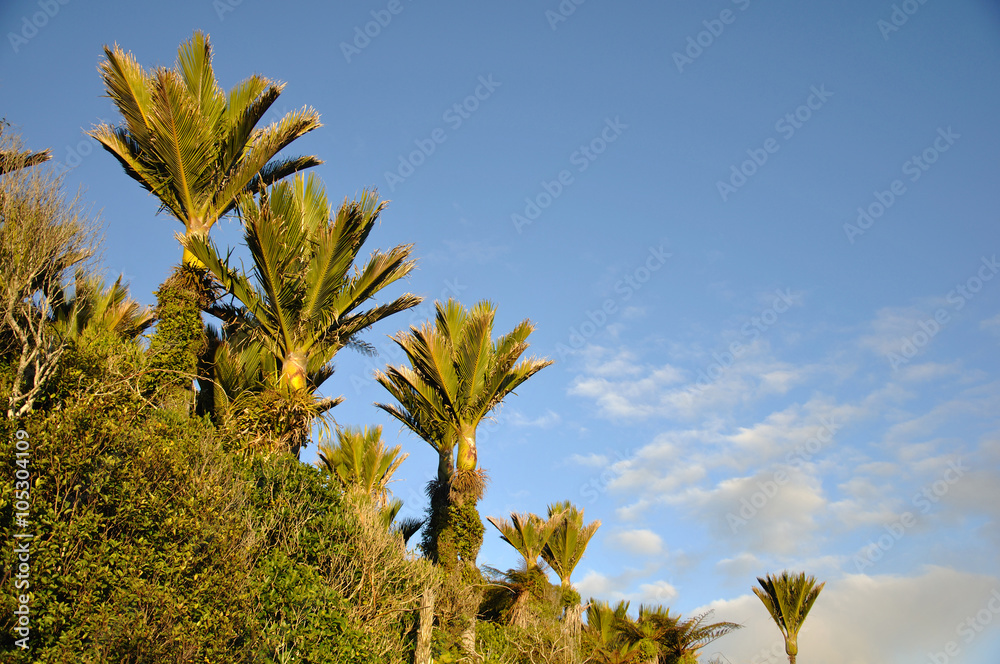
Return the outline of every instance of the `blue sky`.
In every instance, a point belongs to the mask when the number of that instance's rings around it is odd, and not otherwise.
[[[103,45],[117,42],[146,66],[173,64],[178,45],[199,28],[211,34],[217,75],[227,88],[254,72],[288,83],[269,120],[308,104],[319,111],[325,126],[296,143],[294,153],[316,153],[327,162],[316,170],[334,201],[374,186],[391,202],[369,242],[373,248],[413,242],[420,266],[404,289],[427,297],[427,305],[383,323],[367,337],[382,353],[375,361],[343,353],[325,392],[347,398],[334,414],[342,424],[383,423],[387,440],[411,453],[394,488],[414,515],[422,510],[422,486],[435,470],[433,452],[370,405],[389,396],[371,378],[372,369],[400,360],[386,336],[429,317],[434,298],[490,299],[498,304],[497,332],[527,317],[537,324],[531,351],[557,362],[526,383],[480,435],[480,460],[493,477],[481,514],[544,513],[547,503],[570,498],[603,524],[574,577],[584,595],[667,604],[685,613],[714,608],[716,618],[747,625],[706,650],[733,662],[783,662],[776,630],[750,589],[756,575],[803,569],[828,583],[800,639],[811,662],[995,662],[1000,649],[1000,413],[998,217],[1000,6],[985,0],[811,3],[715,2],[355,2],[184,1],[170,4],[5,1],[0,9],[0,110],[33,148],[49,147],[105,223],[107,272],[127,275],[135,297],[146,302],[180,256],[175,223],[82,131],[117,118],[96,74]],[[489,529],[479,561],[502,569],[515,565],[517,555]],[[224,220],[212,233],[221,245],[239,243],[238,223]]]

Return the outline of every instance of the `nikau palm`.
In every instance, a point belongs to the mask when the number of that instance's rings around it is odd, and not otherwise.
[[[153,313],[130,297],[127,286],[122,283],[122,277],[118,277],[108,288],[100,277],[78,269],[75,276],[74,292],[71,296],[60,292],[57,298],[58,304],[53,311],[53,326],[63,340],[79,341],[96,337],[104,333],[111,333],[122,339],[134,339],[154,323]]]
[[[598,520],[585,525],[583,512],[567,500],[548,505],[549,522],[554,523],[553,533],[544,546],[541,553],[543,559],[557,573],[561,583],[561,601],[565,610],[562,626],[563,637],[571,653],[575,654],[582,625],[582,611],[579,594],[572,586],[571,575],[582,558],[588,544],[602,523]]]
[[[245,229],[245,239],[254,266],[250,276],[232,265],[228,254],[224,259],[210,239],[198,235],[182,238],[185,247],[240,304],[218,304],[208,310],[225,321],[225,338],[216,354],[216,368],[224,401],[237,395],[228,393],[226,375],[231,389],[253,390],[255,382],[284,393],[313,394],[331,374],[334,355],[345,346],[368,349],[358,335],[382,319],[419,304],[421,298],[406,293],[386,303],[364,308],[383,288],[408,275],[414,267],[410,245],[397,246],[385,252],[374,251],[360,268],[354,264],[384,205],[374,192],[363,192],[358,201],[345,201],[333,218],[323,187],[311,176],[297,175],[292,182],[280,182],[261,194],[260,201],[247,194],[240,197],[240,211]],[[325,400],[325,409],[340,401]]]
[[[431,498],[430,521],[424,532],[423,550],[433,559],[441,564],[449,575],[457,575],[456,585],[473,583],[479,576],[474,563],[482,543],[483,526],[475,506],[485,489],[485,475],[478,463],[476,428],[512,391],[552,361],[533,358],[520,359],[528,347],[527,339],[534,328],[528,320],[522,321],[512,331],[492,340],[495,305],[483,300],[468,310],[450,298],[446,303],[436,302],[436,320],[392,337],[410,361],[410,366],[388,366],[385,372],[376,372],[376,378],[400,405],[376,404],[431,445],[439,454],[438,476],[427,488]],[[460,631],[464,649],[474,652],[474,617],[478,600],[466,597],[454,611],[462,619],[454,628]]]
[[[362,429],[349,427],[337,430],[337,443],[320,442],[318,446],[319,458],[318,465],[336,477],[345,488],[354,488],[371,497],[379,507],[386,507],[389,502],[390,491],[388,486],[393,475],[409,454],[401,453],[401,444],[391,448],[386,448],[381,436],[382,426],[366,427]]]
[[[803,572],[796,575],[784,570],[779,576],[769,574],[764,578],[757,579],[761,587],[753,587],[753,591],[760,599],[783,635],[785,642],[785,648],[790,664],[794,664],[798,653],[797,636],[808,614],[826,582],[816,585],[816,577],[808,576]]]
[[[526,571],[539,570],[538,559],[553,533],[557,524],[555,520],[546,521],[534,514],[523,514],[513,513],[510,521],[490,516],[488,520],[500,531],[502,539],[516,549],[523,557]]]
[[[455,472],[470,472],[478,469],[477,427],[502,400],[522,383],[552,362],[533,358],[517,361],[528,347],[527,338],[534,329],[529,320],[522,321],[509,333],[493,341],[491,337],[495,311],[494,305],[483,300],[467,311],[458,301],[450,300],[436,303],[436,321],[397,335],[393,338],[410,360],[411,367],[388,366],[386,372],[377,372],[377,380],[399,401],[399,405],[376,404],[430,444],[439,454],[439,481],[450,483]],[[457,445],[457,459],[453,454]]]
[[[263,128],[256,127],[285,87],[255,74],[225,93],[218,83],[211,65],[212,53],[207,35],[196,31],[191,39],[180,46],[175,67],[145,71],[131,54],[118,47],[105,47],[106,60],[99,66],[107,93],[124,118],[123,126],[99,125],[88,133],[119,161],[126,173],[159,199],[161,206],[185,226],[185,237],[205,236],[219,218],[233,210],[240,193],[255,193],[290,174],[323,163],[314,156],[275,159],[278,153],[300,136],[321,126],[317,112],[308,108],[286,114],[279,121]],[[198,266],[195,257],[185,250],[183,263]]]

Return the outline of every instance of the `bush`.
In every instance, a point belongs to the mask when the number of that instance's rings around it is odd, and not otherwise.
[[[416,595],[430,572],[408,559],[397,534],[374,532],[320,472],[286,455],[244,457],[224,452],[209,423],[170,416],[124,390],[116,394],[97,394],[65,403],[62,409],[36,415],[20,425],[29,433],[32,480],[31,511],[31,651],[22,651],[13,644],[14,596],[6,592],[0,602],[0,662],[357,662],[402,661]],[[14,533],[13,484],[5,481],[0,492],[0,530]],[[12,588],[13,549],[4,547],[0,583]],[[0,451],[5,459],[13,458],[13,424],[4,421]],[[358,583],[373,564],[383,576]],[[354,596],[344,598],[346,588],[358,588]]]

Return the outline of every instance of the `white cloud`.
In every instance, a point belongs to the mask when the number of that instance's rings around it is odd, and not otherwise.
[[[615,532],[608,536],[606,540],[610,545],[631,554],[648,556],[665,554],[665,550],[662,538],[657,533],[647,529],[632,530]]]
[[[851,575],[828,582],[806,620],[799,636],[800,660],[818,664],[907,664],[929,661],[927,652],[942,652],[949,642],[968,652],[978,645],[987,645],[985,636],[982,643],[967,643],[955,632],[958,625],[987,607],[992,591],[1000,588],[1000,578],[970,574],[939,567],[929,567],[910,577]],[[712,644],[703,651],[707,660],[718,652],[731,662],[746,662],[750,664],[783,664],[786,660],[779,631],[756,596],[747,594],[730,600],[717,600],[695,611],[715,610],[711,619],[742,623],[745,627]],[[956,664],[964,660],[948,658]],[[999,612],[993,619],[1000,620]]]
[[[558,414],[551,410],[547,410],[544,414],[533,419],[526,417],[519,412],[512,413],[510,423],[515,426],[528,427],[534,427],[546,429],[551,428],[557,425],[561,422],[561,418]]]
[[[592,468],[603,468],[610,465],[610,458],[602,454],[592,453],[585,455],[575,453],[569,456],[570,461],[579,465]]]

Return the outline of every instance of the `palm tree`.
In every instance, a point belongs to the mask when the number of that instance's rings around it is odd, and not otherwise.
[[[553,533],[557,524],[554,520],[544,521],[536,514],[523,514],[513,513],[510,521],[490,516],[488,520],[501,532],[501,538],[509,544],[522,555],[526,570],[539,570],[538,559]]]
[[[680,620],[679,615],[675,620],[674,628],[669,630],[660,641],[664,664],[697,664],[697,660],[700,649],[717,639],[743,627],[739,624],[728,622],[709,623],[705,625],[705,620],[712,612],[707,612],[686,620]],[[669,614],[669,609],[664,614]]]
[[[436,320],[392,337],[410,360],[411,367],[388,366],[386,372],[376,372],[376,378],[401,405],[375,404],[430,444],[439,454],[437,486],[431,489],[448,494],[446,504],[454,502],[479,502],[485,481],[478,465],[477,426],[518,386],[552,362],[531,357],[517,362],[528,346],[527,339],[535,327],[525,319],[510,332],[494,341],[491,337],[496,307],[488,301],[480,301],[470,311],[451,298],[446,303],[436,302]],[[441,555],[432,541],[430,555],[437,560]]]
[[[629,626],[635,624],[628,615],[629,601],[620,601],[613,610],[608,603],[591,598],[587,606],[587,627],[585,631],[591,652],[591,660],[605,664],[639,664],[655,656],[655,646],[647,640],[627,638]]]
[[[405,353],[411,366],[388,366],[385,372],[376,372],[376,378],[400,404],[375,404],[431,445],[439,454],[438,477],[427,486],[431,499],[429,526],[424,531],[423,549],[450,574],[455,573],[467,584],[478,576],[475,561],[482,543],[483,526],[475,506],[485,490],[485,474],[479,466],[476,433],[478,425],[517,387],[552,361],[533,358],[519,359],[528,347],[527,339],[535,327],[527,320],[521,321],[512,331],[492,340],[495,305],[483,300],[469,310],[450,298],[446,303],[437,302],[435,321],[396,335],[393,339]],[[464,624],[459,625],[464,648],[471,653],[474,649],[474,630],[475,603],[469,600],[456,613],[464,616]]]
[[[389,504],[390,493],[388,486],[394,473],[409,455],[401,452],[401,444],[387,450],[382,437],[382,427],[378,425],[361,429],[356,427],[338,428],[336,445],[321,441],[318,445],[319,457],[317,465],[337,478],[345,489],[356,489],[371,497],[381,509]]]
[[[598,520],[584,525],[583,510],[578,508],[568,501],[562,501],[548,505],[549,521],[554,523],[555,527],[552,535],[543,548],[541,554],[544,560],[559,576],[561,584],[561,602],[565,610],[562,627],[563,635],[571,653],[575,653],[582,626],[582,611],[579,594],[572,586],[571,575],[581,559],[589,542],[602,523]]]
[[[54,327],[63,340],[78,342],[95,337],[106,332],[111,333],[122,339],[134,339],[154,323],[154,315],[150,310],[129,297],[128,289],[120,275],[111,286],[105,287],[103,279],[78,269],[75,275],[75,290],[71,296],[60,291],[54,299],[58,303],[53,309],[52,315]]]
[[[668,664],[697,664],[698,652],[703,646],[743,626],[733,623],[725,622],[705,624],[705,620],[710,613],[702,614],[687,620],[681,620],[680,615],[671,615],[669,608],[658,606],[640,606],[638,618],[634,620],[626,615],[618,616],[614,622],[614,627],[626,642],[636,647],[641,647],[649,662]]]
[[[254,74],[225,94],[215,77],[208,36],[197,30],[191,39],[180,46],[175,67],[144,70],[132,55],[117,46],[104,48],[106,59],[99,66],[107,93],[124,118],[123,126],[99,125],[88,133],[119,161],[126,173],[159,199],[161,207],[184,225],[186,237],[205,236],[218,219],[233,210],[240,193],[255,193],[290,174],[323,163],[314,156],[274,159],[279,152],[299,137],[321,126],[317,112],[307,107],[290,113],[265,128],[256,127],[285,86]],[[198,266],[196,258],[185,249],[183,264]]]
[[[257,127],[285,86],[254,74],[225,93],[218,83],[212,67],[212,52],[207,35],[197,30],[190,40],[180,45],[175,67],[144,70],[132,55],[117,46],[104,48],[106,58],[99,66],[106,91],[125,121],[119,126],[101,124],[88,133],[119,161],[127,174],[159,199],[160,207],[183,224],[185,238],[205,238],[217,220],[234,209],[240,194],[261,192],[265,187],[293,173],[322,163],[314,156],[279,158],[275,155],[299,137],[321,126],[317,112],[307,107],[284,115],[280,120],[265,127]],[[149,348],[151,369],[161,371],[153,386],[166,388],[160,398],[188,410],[193,400],[192,379],[197,375],[204,388],[206,376],[198,370],[205,365],[208,346],[200,311],[212,303],[214,293],[198,261],[185,246],[181,266],[157,289],[157,315],[160,322]]]
[[[584,526],[584,510],[578,508],[568,501],[552,503],[548,508],[548,516],[555,526],[553,533],[543,548],[541,554],[546,563],[554,570],[559,577],[564,591],[572,591],[571,574],[580,561],[590,540],[602,524],[598,519]]]
[[[285,395],[312,395],[333,372],[332,361],[336,353],[347,345],[364,351],[371,348],[357,336],[380,320],[419,304],[422,298],[406,293],[387,303],[362,309],[381,289],[408,275],[416,264],[410,257],[412,245],[400,245],[386,252],[374,251],[360,268],[354,264],[384,205],[374,192],[363,191],[359,201],[345,201],[331,220],[329,204],[319,180],[297,174],[292,182],[282,181],[262,193],[260,202],[248,194],[241,195],[239,207],[245,229],[245,240],[254,265],[251,276],[231,266],[229,254],[223,259],[211,239],[198,235],[182,238],[186,248],[239,304],[217,304],[207,310],[225,322],[225,333],[216,356],[216,371],[223,377],[216,400],[231,401],[239,394],[226,393],[226,381],[247,392],[262,391],[266,388]],[[329,398],[320,402],[325,411],[340,401]]]
[[[784,637],[786,653],[790,664],[794,664],[798,653],[797,635],[811,608],[826,582],[816,585],[816,577],[808,576],[803,572],[796,575],[784,570],[779,576],[768,575],[764,578],[757,578],[761,588],[753,587],[754,592],[765,606]]]

